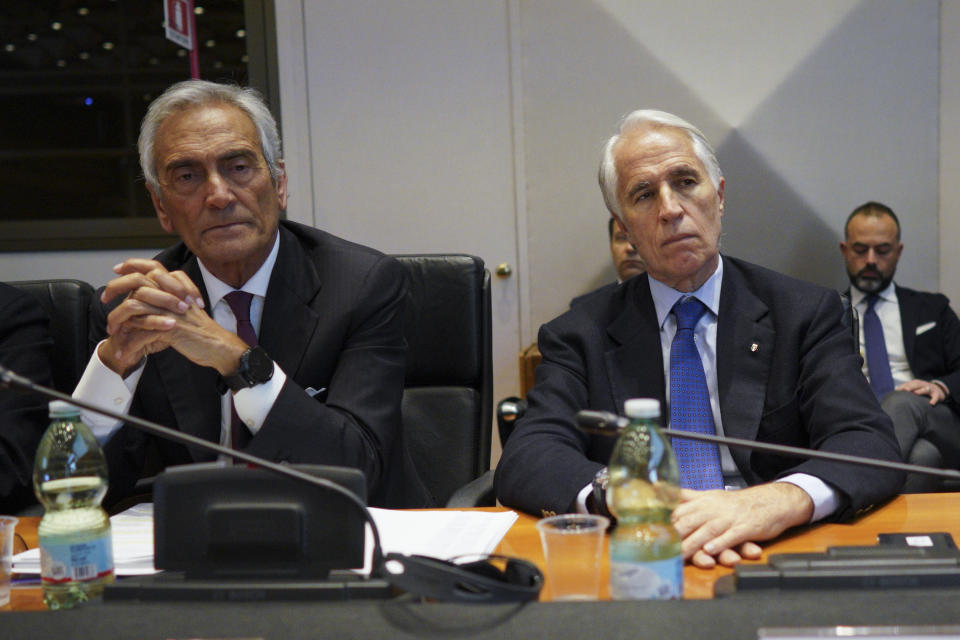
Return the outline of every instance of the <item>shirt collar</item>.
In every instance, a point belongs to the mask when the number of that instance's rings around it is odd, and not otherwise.
[[[896,293],[896,285],[892,280],[891,283],[884,289],[876,294],[879,299],[888,302],[898,303],[898,299]],[[854,307],[860,305],[861,303],[866,304],[865,299],[869,294],[863,292],[855,287],[851,286],[850,290],[851,294],[851,303]]]
[[[279,232],[278,232],[272,249],[266,260],[250,279],[241,286],[239,290],[244,291],[265,299],[270,277],[278,255],[279,247]],[[203,280],[208,296],[211,310],[215,308],[221,299],[227,294],[236,290],[231,286],[218,279],[204,266],[198,258],[198,262]]]
[[[673,307],[680,298],[692,296],[700,300],[717,318],[719,307],[719,301],[723,270],[723,258],[719,256],[717,269],[697,290],[687,293],[678,291],[649,276],[648,281],[656,312],[659,326],[662,328]]]

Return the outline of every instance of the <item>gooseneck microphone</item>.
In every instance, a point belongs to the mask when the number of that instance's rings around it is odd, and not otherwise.
[[[820,459],[856,465],[915,473],[956,480],[960,480],[960,471],[952,469],[942,469],[907,463],[881,460],[859,456],[763,442],[731,437],[703,434],[674,429],[660,429],[663,434],[671,437],[695,440],[807,459]],[[581,430],[596,434],[616,437],[629,423],[629,419],[611,412],[583,410],[576,414],[576,424]]]
[[[484,559],[462,564],[428,557],[395,553],[383,554],[377,526],[365,502],[353,492],[328,479],[309,474],[287,465],[281,464],[184,433],[141,418],[113,411],[38,384],[0,365],[0,388],[8,388],[43,395],[119,420],[158,437],[232,458],[315,487],[334,492],[346,498],[360,510],[372,533],[372,554],[370,578],[380,578],[399,588],[416,595],[441,600],[477,603],[516,602],[536,600],[543,583],[543,575],[535,565],[519,558],[490,557],[507,562],[504,571]]]

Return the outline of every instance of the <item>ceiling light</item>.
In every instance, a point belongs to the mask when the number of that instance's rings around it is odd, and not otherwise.
[[[102,44],[102,48],[108,51],[113,50],[115,45],[111,41],[107,41]]]
[[[56,21],[52,23],[51,24],[51,28],[56,31],[58,31],[62,29],[62,23]]]

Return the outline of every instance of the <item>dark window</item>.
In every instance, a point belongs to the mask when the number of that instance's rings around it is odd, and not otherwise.
[[[169,245],[171,238],[160,229],[141,177],[136,146],[140,122],[150,101],[171,84],[190,77],[189,52],[165,38],[162,0],[33,0],[0,3],[0,188],[0,251],[153,247]],[[248,68],[264,69],[266,65],[264,15],[269,13],[263,0],[195,0],[200,78],[251,84]],[[255,48],[249,52],[248,22],[253,23]]]

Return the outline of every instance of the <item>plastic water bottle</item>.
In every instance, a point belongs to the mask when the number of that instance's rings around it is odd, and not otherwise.
[[[89,429],[80,419],[80,410],[64,401],[52,401],[49,406],[51,422],[38,447],[34,469],[34,490],[45,511],[38,530],[41,564],[42,589],[45,603],[49,609],[69,608],[102,594],[104,585],[115,580],[110,521],[100,504],[107,490],[107,464],[99,444]]]
[[[680,536],[671,522],[671,514],[679,503],[678,468],[672,447],[659,429],[660,403],[656,399],[629,399],[625,404],[625,412],[631,423],[621,434],[615,446],[608,467],[609,478],[607,500],[610,510],[617,518],[617,525],[610,538],[610,580],[611,596],[615,599],[677,599],[683,596],[683,562]]]

